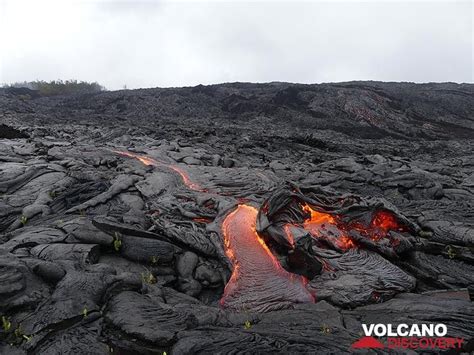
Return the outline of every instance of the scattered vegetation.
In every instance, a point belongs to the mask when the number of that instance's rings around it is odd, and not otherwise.
[[[244,324],[244,329],[248,330],[249,329],[253,326],[252,325],[250,321],[248,320],[246,320]]]
[[[20,219],[20,223],[24,226],[27,224],[28,220],[28,218],[24,215],[22,215]]]
[[[26,340],[27,342],[31,340],[32,336],[29,336],[24,333],[21,327],[21,324],[18,324],[16,328],[12,332],[12,324],[9,317],[3,316],[1,318],[2,328],[4,333],[0,342],[5,341],[9,343],[11,347],[12,346],[20,344],[22,341]]]
[[[14,333],[15,337],[21,341],[23,339],[27,341],[27,342],[31,340],[32,336],[29,336],[23,333],[23,330],[21,328],[21,324],[19,324],[17,328],[16,328]]]
[[[88,314],[88,310],[87,307],[84,306],[82,313],[83,317],[86,318],[87,318]]]
[[[8,332],[10,330],[11,326],[11,322],[10,322],[9,318],[5,317],[6,316],[2,316],[2,327],[5,332]]]
[[[321,333],[325,334],[329,334],[331,333],[331,329],[328,325],[324,324],[321,327]]]
[[[450,245],[449,245],[446,247],[446,251],[449,258],[452,259],[456,257],[456,250]]]
[[[148,284],[154,284],[157,282],[156,278],[151,271],[147,270],[147,271],[141,274],[142,278],[142,282]]]
[[[26,88],[37,91],[40,96],[51,96],[75,94],[97,93],[105,90],[105,88],[96,82],[91,82],[72,80],[57,80],[51,81],[35,80],[37,81],[23,82],[15,82],[17,83],[3,85],[4,88]]]
[[[425,230],[420,230],[419,233],[420,237],[424,238],[428,238],[432,237],[433,233],[431,231]]]
[[[122,242],[120,238],[120,233],[116,232],[114,234],[113,246],[116,252],[119,252],[121,248],[122,244]]]

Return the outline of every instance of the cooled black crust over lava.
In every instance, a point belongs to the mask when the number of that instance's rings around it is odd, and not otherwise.
[[[112,348],[116,354],[197,353],[345,353],[360,336],[361,323],[441,322],[447,324],[450,335],[470,339],[474,331],[474,310],[468,295],[474,283],[473,249],[474,243],[474,124],[474,85],[355,82],[338,84],[300,85],[282,83],[256,84],[237,83],[187,88],[133,90],[48,98],[0,89],[0,313],[12,326],[0,328],[0,354],[104,354]],[[317,298],[300,297],[297,301],[269,283],[244,288],[241,305],[235,297],[229,310],[220,300],[234,270],[221,225],[238,204],[260,209],[256,226],[279,264],[290,273],[307,278],[306,289]],[[300,203],[340,216],[345,221],[368,221],[377,209],[391,212],[406,229],[391,232],[390,240],[373,241],[354,232],[350,235],[356,248],[342,249],[330,238],[315,238],[303,233],[295,236],[295,248],[290,248],[279,233],[282,223],[305,223]],[[146,158],[160,162],[153,166]]]

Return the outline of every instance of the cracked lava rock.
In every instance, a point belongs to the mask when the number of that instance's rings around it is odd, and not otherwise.
[[[362,332],[362,324],[444,323],[450,337],[464,338],[461,352],[473,352],[474,308],[471,301],[474,290],[474,152],[474,86],[469,84],[409,84],[366,82],[306,85],[280,83],[262,84],[227,84],[186,88],[133,90],[53,97],[18,97],[14,92],[0,89],[0,317],[0,354],[99,354],[320,353],[351,353]]]

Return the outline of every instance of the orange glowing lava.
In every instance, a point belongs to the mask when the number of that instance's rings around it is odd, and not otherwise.
[[[303,210],[308,216],[303,223],[302,226],[305,230],[309,231],[314,238],[319,238],[323,236],[332,235],[337,235],[336,246],[344,250],[356,248],[357,246],[348,234],[349,230],[355,230],[374,241],[387,237],[387,233],[391,230],[403,231],[404,227],[399,224],[394,214],[385,210],[380,210],[375,213],[369,225],[365,225],[358,221],[346,224],[336,216],[326,213],[317,211],[307,204],[302,205]],[[291,242],[293,238],[289,227],[292,225],[285,225],[283,229]]]
[[[399,224],[396,219],[394,215],[387,211],[381,210],[376,212],[372,220],[371,225],[372,228],[379,228],[386,233],[390,230],[403,230],[403,229]]]
[[[165,163],[146,156],[124,151],[112,151],[123,156],[137,159],[145,165],[150,166],[162,166],[170,169],[179,174],[183,182],[186,186],[192,190],[197,191],[205,191],[200,186],[192,181],[187,173],[182,168],[175,165]]]
[[[292,248],[294,249],[295,245],[295,242],[293,234],[291,230],[292,226],[291,224],[285,224],[283,228],[286,235],[287,239],[289,242]]]
[[[193,220],[194,222],[207,224],[212,222],[212,219],[203,217],[196,217],[198,218],[193,218]]]
[[[132,153],[128,152],[118,151],[114,151],[115,153],[128,157],[137,159],[145,165],[150,166],[158,166],[159,164],[157,161],[151,158],[145,156]]]
[[[356,245],[350,237],[345,232],[344,228],[341,228],[341,222],[334,216],[328,213],[317,211],[307,204],[302,205],[303,210],[308,216],[303,223],[302,227],[309,232],[313,238],[323,238],[329,234],[336,236],[335,245],[341,249],[345,250],[349,249],[356,248]],[[288,237],[289,229],[285,229],[287,235]]]
[[[256,232],[256,220],[258,211],[255,207],[248,205],[238,205],[237,209],[230,213],[224,221],[222,227],[226,249],[226,253],[234,266],[239,265],[241,260],[236,259],[234,250],[237,249],[239,251],[252,250],[263,264],[272,264],[272,268],[284,270],[269,249],[265,243]],[[237,277],[237,272],[231,276]]]
[[[311,232],[317,234],[320,230],[326,224],[337,225],[335,218],[330,214],[317,211],[310,207],[309,205],[305,204],[303,207],[303,211],[309,214],[309,218],[306,219],[303,224],[304,228]]]
[[[204,191],[199,185],[191,181],[191,180],[186,172],[182,169],[174,165],[168,165],[168,167],[180,175],[185,185],[192,190],[199,191]]]
[[[344,235],[339,239],[338,239],[337,243],[340,248],[345,250],[347,249],[351,249],[356,248],[356,245],[353,240],[349,237],[345,235]]]
[[[258,210],[253,206],[241,204],[232,212],[228,214],[222,225],[222,229],[226,254],[233,266],[233,273],[225,288],[221,303],[223,307],[238,309],[242,307],[239,303],[247,303],[255,307],[261,304],[264,308],[276,303],[290,303],[313,302],[314,298],[305,288],[305,279],[301,276],[290,273],[284,270],[263,240],[256,231],[256,221]]]

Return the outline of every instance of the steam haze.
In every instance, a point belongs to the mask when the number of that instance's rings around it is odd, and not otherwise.
[[[0,83],[35,80],[74,79],[98,82],[109,89],[151,87],[185,86],[238,81],[262,82],[277,81],[309,83],[360,80],[435,82],[473,82],[473,1],[383,1],[361,2],[356,1],[304,2],[182,1],[44,1],[0,0]]]

